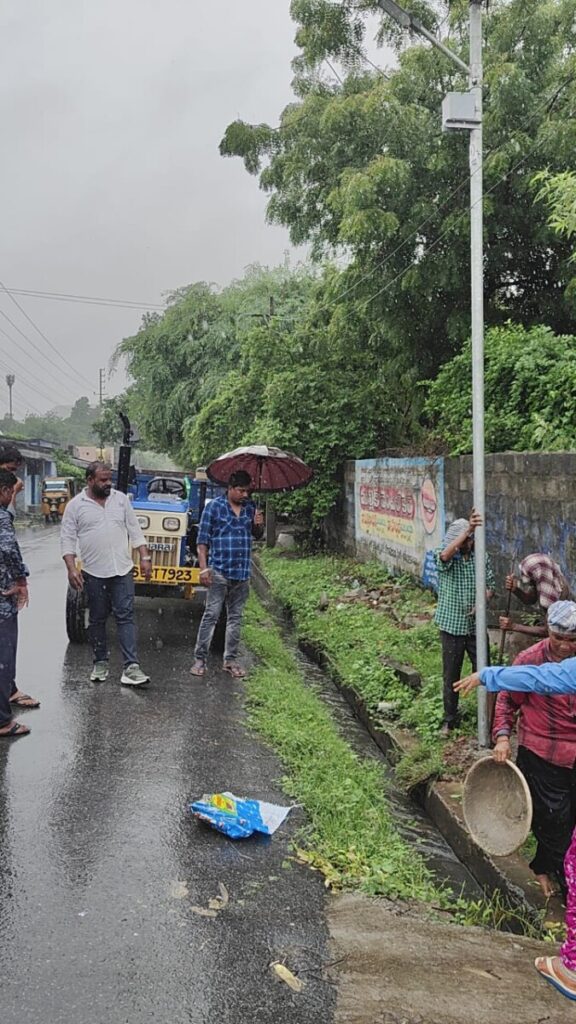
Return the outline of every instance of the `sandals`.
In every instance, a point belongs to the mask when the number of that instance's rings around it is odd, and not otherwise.
[[[10,698],[10,705],[23,709],[36,709],[40,707],[40,701],[27,694],[18,694],[18,696]]]
[[[203,677],[206,672],[206,666],[204,662],[196,660],[192,666],[190,670],[191,674],[197,677]]]
[[[223,665],[223,671],[230,675],[234,678],[239,679],[245,677],[247,673],[242,667],[237,664],[233,663],[229,663]]]
[[[30,730],[28,727],[17,722],[13,722],[10,728],[6,732],[0,731],[0,739],[9,739],[16,738],[20,736],[25,736],[30,734]]]
[[[572,1001],[576,1001],[576,971],[571,970],[564,965],[560,957],[538,957],[535,961],[535,966],[538,972],[553,986],[562,994]]]

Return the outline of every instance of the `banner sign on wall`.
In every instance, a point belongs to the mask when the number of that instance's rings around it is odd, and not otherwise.
[[[395,571],[412,573],[427,585],[435,587],[437,580],[432,551],[441,545],[444,532],[444,460],[440,457],[431,459],[421,458],[359,460],[355,461],[355,531],[357,543],[373,549],[373,555]]]

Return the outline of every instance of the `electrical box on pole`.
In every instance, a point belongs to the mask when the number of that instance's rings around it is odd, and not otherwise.
[[[481,115],[476,109],[475,95],[471,92],[450,92],[444,98],[442,104],[442,132],[453,130],[471,130],[481,124]]]

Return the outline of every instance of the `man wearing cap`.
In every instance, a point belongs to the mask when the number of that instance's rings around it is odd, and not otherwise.
[[[557,890],[553,878],[557,877],[561,887],[565,891],[564,859],[576,821],[576,695],[548,696],[534,693],[508,692],[498,693],[493,724],[494,758],[503,763],[511,756],[510,736],[518,719],[518,745],[517,764],[526,778],[533,800],[532,830],[537,840],[537,852],[530,865],[545,895],[550,896]],[[538,666],[548,662],[557,662],[576,656],[576,602],[563,600],[549,605],[547,616],[548,637],[519,654],[512,664]]]
[[[475,606],[476,590],[476,577],[474,555],[474,531],[482,522],[480,515],[473,508],[469,520],[463,518],[453,521],[447,531],[443,548],[435,551],[435,559],[438,570],[438,603],[435,620],[439,627],[442,650],[444,718],[440,734],[447,739],[458,722],[458,696],[452,685],[461,677],[464,655],[468,654],[474,672],[476,668]],[[494,592],[495,580],[489,557],[486,554],[486,596],[488,601]]]

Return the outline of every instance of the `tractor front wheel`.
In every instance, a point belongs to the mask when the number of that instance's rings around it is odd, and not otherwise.
[[[66,600],[66,627],[68,638],[70,642],[79,644],[84,643],[88,640],[88,606],[86,590],[76,590],[69,585]]]

